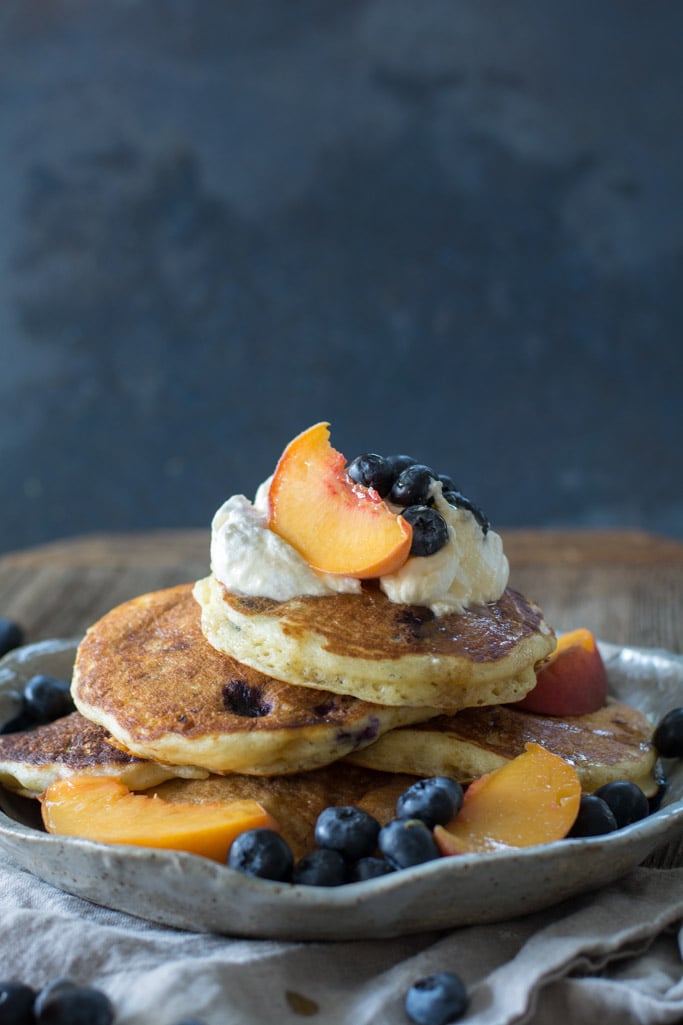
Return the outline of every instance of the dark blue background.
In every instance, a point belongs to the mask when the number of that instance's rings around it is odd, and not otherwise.
[[[452,475],[498,526],[634,526],[682,537],[683,223],[682,4],[452,0],[298,0],[137,0],[105,2],[3,0],[0,10],[0,551],[81,532],[207,525],[216,506],[231,492],[252,493],[291,436],[319,419],[330,420],[333,443],[350,458],[362,451],[406,451]]]

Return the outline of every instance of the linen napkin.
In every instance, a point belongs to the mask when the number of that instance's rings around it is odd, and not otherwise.
[[[109,995],[117,1010],[116,1025],[170,1025],[191,1014],[209,1025],[409,1025],[402,1001],[411,983],[439,969],[457,972],[469,986],[470,1006],[462,1021],[470,1025],[591,1025],[670,1023],[683,1021],[682,943],[683,939],[683,868],[667,870],[641,868],[601,891],[513,921],[392,939],[333,943],[285,943],[278,941],[242,939],[170,929],[98,906],[56,890],[0,855],[0,907],[2,915],[2,979],[15,978],[39,988],[58,976],[99,987]]]

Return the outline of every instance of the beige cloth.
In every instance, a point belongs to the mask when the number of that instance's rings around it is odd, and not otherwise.
[[[61,975],[103,988],[117,1008],[116,1025],[171,1025],[183,1016],[195,1015],[208,1025],[336,1025],[406,1025],[403,996],[413,981],[435,970],[454,970],[469,986],[472,1002],[464,1021],[471,1025],[508,1025],[513,1022],[540,1025],[642,1025],[683,1022],[683,983],[682,978],[683,868],[666,871],[642,868],[598,894],[574,899],[555,908],[510,922],[386,940],[333,943],[287,943],[236,939],[163,928],[92,904],[52,889],[0,855],[0,906],[2,913],[1,977],[16,978],[38,987]]]

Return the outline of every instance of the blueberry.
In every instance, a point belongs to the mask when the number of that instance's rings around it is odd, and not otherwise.
[[[409,455],[403,454],[394,454],[385,458],[391,469],[393,480],[395,480],[404,470],[413,465],[417,464],[418,460]]]
[[[653,734],[653,744],[659,755],[666,758],[683,758],[683,708],[677,708],[668,712],[660,721]]]
[[[394,869],[386,860],[375,857],[366,857],[358,860],[350,869],[349,878],[350,882],[364,881],[370,879],[393,873]]]
[[[383,499],[390,491],[395,478],[395,471],[391,464],[382,456],[374,453],[367,453],[356,458],[348,465],[347,472],[353,481],[365,486],[374,488]]]
[[[438,972],[419,980],[408,990],[405,1000],[405,1009],[410,1019],[418,1025],[446,1025],[455,1021],[463,1015],[468,1005],[468,997],[465,985],[456,974],[449,972]]]
[[[32,988],[15,980],[0,981],[0,1025],[33,1025],[34,1020],[33,1011],[36,994]]]
[[[112,1025],[114,1018],[113,1004],[103,992],[93,987],[79,986],[64,980],[62,984],[49,986],[37,996],[35,1007],[35,1019],[38,1025]]]
[[[413,531],[410,554],[416,556],[428,556],[434,554],[444,547],[449,539],[447,523],[443,516],[436,510],[424,505],[413,505],[403,510],[402,515],[411,525]]]
[[[615,816],[608,804],[600,798],[594,795],[585,795],[581,797],[579,809],[576,820],[568,834],[569,837],[585,837],[605,834],[613,831],[618,828]]]
[[[20,626],[9,618],[0,617],[0,657],[12,650],[20,646],[23,642],[23,632]]]
[[[257,828],[240,833],[231,845],[227,863],[229,867],[249,875],[272,880],[283,881],[290,880],[294,859],[290,848],[280,834],[273,830],[265,828]]]
[[[419,780],[402,793],[397,801],[396,812],[398,818],[417,818],[430,828],[438,824],[445,825],[456,815],[463,803],[463,789],[458,782],[446,777],[435,777]]]
[[[435,472],[425,465],[417,463],[410,466],[401,472],[396,479],[387,498],[392,504],[402,507],[407,507],[413,505],[426,505],[430,498],[431,489],[436,479]]]
[[[6,734],[29,730],[34,728],[37,724],[36,719],[23,708],[18,714],[4,724],[0,730],[0,734]]]
[[[443,494],[443,498],[452,506],[470,511],[481,528],[485,535],[490,528],[490,521],[484,512],[469,499],[460,492],[456,491],[444,490]]]
[[[373,853],[376,847],[380,827],[378,821],[366,811],[354,806],[333,806],[323,810],[317,819],[314,836],[317,846],[337,851],[346,858],[353,861]]]
[[[173,1023],[173,1025],[205,1025],[205,1022],[203,1020],[193,1017],[185,1017]]]
[[[394,819],[381,829],[378,838],[378,846],[385,858],[393,868],[400,869],[409,867],[438,858],[440,853],[431,831],[420,819]]]
[[[23,707],[25,712],[32,717],[36,724],[51,722],[74,711],[75,707],[70,692],[70,686],[67,681],[43,674],[38,674],[29,679],[23,690]]]
[[[458,493],[459,489],[453,479],[449,475],[440,473],[437,474],[437,478],[442,484],[443,492],[449,491]]]
[[[330,887],[344,884],[347,880],[347,867],[343,856],[337,851],[324,848],[320,848],[312,851],[299,860],[295,866],[292,875],[292,882],[298,884]]]
[[[607,783],[596,790],[594,795],[605,801],[613,812],[619,829],[649,816],[649,801],[643,792],[636,784],[629,781],[622,780]]]

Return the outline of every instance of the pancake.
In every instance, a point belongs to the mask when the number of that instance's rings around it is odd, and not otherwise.
[[[629,780],[637,784],[647,796],[653,796],[658,786],[654,771],[656,755],[651,742],[652,725],[640,711],[626,704],[613,701],[597,711],[583,716],[559,718],[536,714],[505,706],[463,710],[452,716],[440,716],[427,723],[396,730],[363,751],[349,756],[349,762],[382,771],[405,772],[424,776],[447,775],[465,783],[500,767],[524,751],[525,743],[534,741],[574,765],[585,792],[592,792],[605,783],[615,780]]]
[[[0,784],[8,789],[27,797],[37,797],[55,780],[81,774],[104,776],[118,780],[131,789],[145,790],[188,770],[152,762],[137,757],[115,746],[105,730],[76,712],[48,724],[39,726],[31,730],[0,735]]]
[[[510,588],[498,601],[437,617],[427,608],[393,603],[378,589],[365,586],[361,593],[300,597],[280,602],[268,598],[239,596],[229,592],[212,576],[197,582],[194,593],[202,608],[202,630],[212,645],[260,671],[297,685],[328,690],[384,705],[419,705],[451,710],[518,700],[535,686],[534,664],[555,649],[555,639],[538,606]]]
[[[239,772],[268,775],[298,772],[327,764],[376,739],[387,730],[433,716],[434,709],[421,707],[387,708],[352,698],[290,685],[269,677],[210,646],[202,634],[199,607],[193,597],[191,583],[137,597],[110,611],[90,628],[78,648],[72,682],[72,695],[80,713],[102,726],[127,749],[138,756],[175,765],[193,765],[214,772]]]
[[[381,773],[342,763],[336,764],[305,773],[267,778],[236,774],[224,776],[210,776],[204,780],[171,780],[156,788],[154,793],[167,800],[200,804],[217,801],[252,799],[260,803],[277,821],[296,858],[300,857],[315,847],[314,828],[318,816],[326,807],[338,805],[357,805],[376,817],[382,826],[395,816],[396,802],[401,793],[416,781],[416,776]]]

